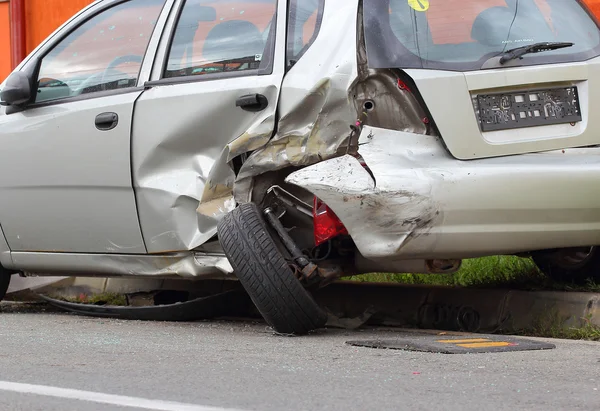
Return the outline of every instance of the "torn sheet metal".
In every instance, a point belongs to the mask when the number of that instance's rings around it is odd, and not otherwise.
[[[367,54],[365,45],[363,20],[359,17],[358,21],[357,46],[357,60],[358,80],[352,95],[355,101],[356,110],[365,114],[363,124],[378,127],[418,134],[432,134],[429,120],[423,108],[406,83],[407,77],[399,78],[398,71],[369,69],[367,59]],[[362,15],[362,4],[359,8],[359,16]]]
[[[284,79],[280,104],[280,118],[276,135],[261,148],[253,152],[243,166],[235,181],[234,195],[237,202],[251,201],[251,179],[262,174],[292,166],[307,166],[353,151],[355,142],[348,141],[351,137],[351,126],[359,119],[365,125],[419,134],[431,134],[429,119],[414,95],[393,70],[371,70],[367,68],[366,53],[362,36],[362,19],[356,19],[357,13],[361,16],[360,4],[344,1],[328,1],[326,5],[323,25],[316,41]],[[339,31],[339,27],[345,27],[344,32]]]
[[[375,173],[375,182],[368,171],[361,165],[357,159],[349,155],[345,155],[303,169],[293,173],[287,178],[286,182],[305,188],[323,200],[340,218],[345,225],[362,255],[367,258],[392,258],[402,254],[401,250],[413,236],[425,233],[435,220],[440,218],[439,207],[431,201],[432,181],[408,169],[403,179],[395,178],[392,184]]]
[[[337,155],[341,148],[345,148],[351,131],[350,126],[356,121],[357,115],[353,93],[358,74],[356,64],[356,18],[357,2],[338,1],[326,1],[323,22],[318,36],[313,44],[286,75],[283,82],[279,106],[279,118],[276,134],[263,146],[252,153],[242,166],[235,183],[234,194],[238,202],[249,202],[253,178],[259,175],[291,166],[306,166]],[[338,28],[344,27],[343,34]]]

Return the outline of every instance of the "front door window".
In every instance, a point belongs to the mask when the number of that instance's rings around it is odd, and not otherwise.
[[[43,102],[97,92],[133,87],[136,85],[144,55],[165,0],[131,0],[105,10],[86,21],[68,35],[43,58],[37,81],[38,87],[35,102]]]

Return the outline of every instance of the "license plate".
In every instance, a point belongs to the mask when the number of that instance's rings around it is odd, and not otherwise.
[[[575,123],[582,120],[577,87],[572,85],[571,87],[531,90],[508,93],[482,94],[473,97],[473,101],[480,125],[481,131],[490,131],[568,123]]]

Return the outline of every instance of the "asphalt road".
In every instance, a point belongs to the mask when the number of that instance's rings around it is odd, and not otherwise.
[[[143,409],[219,411],[230,410],[543,410],[554,409],[583,410],[600,409],[600,343],[552,340],[558,346],[555,350],[461,355],[437,354],[353,347],[345,344],[347,340],[404,337],[412,335],[412,331],[384,329],[357,331],[329,329],[307,337],[296,338],[276,336],[263,324],[236,322],[150,323],[88,318],[65,314],[32,313],[16,314],[2,313],[0,317],[0,410],[132,410],[127,404]]]

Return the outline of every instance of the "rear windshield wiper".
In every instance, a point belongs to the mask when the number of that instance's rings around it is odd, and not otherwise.
[[[500,59],[500,64],[503,64],[507,62],[521,57],[526,54],[536,53],[554,50],[562,48],[570,47],[574,45],[574,43],[564,42],[542,42],[520,47],[509,50],[503,53],[502,57]]]

